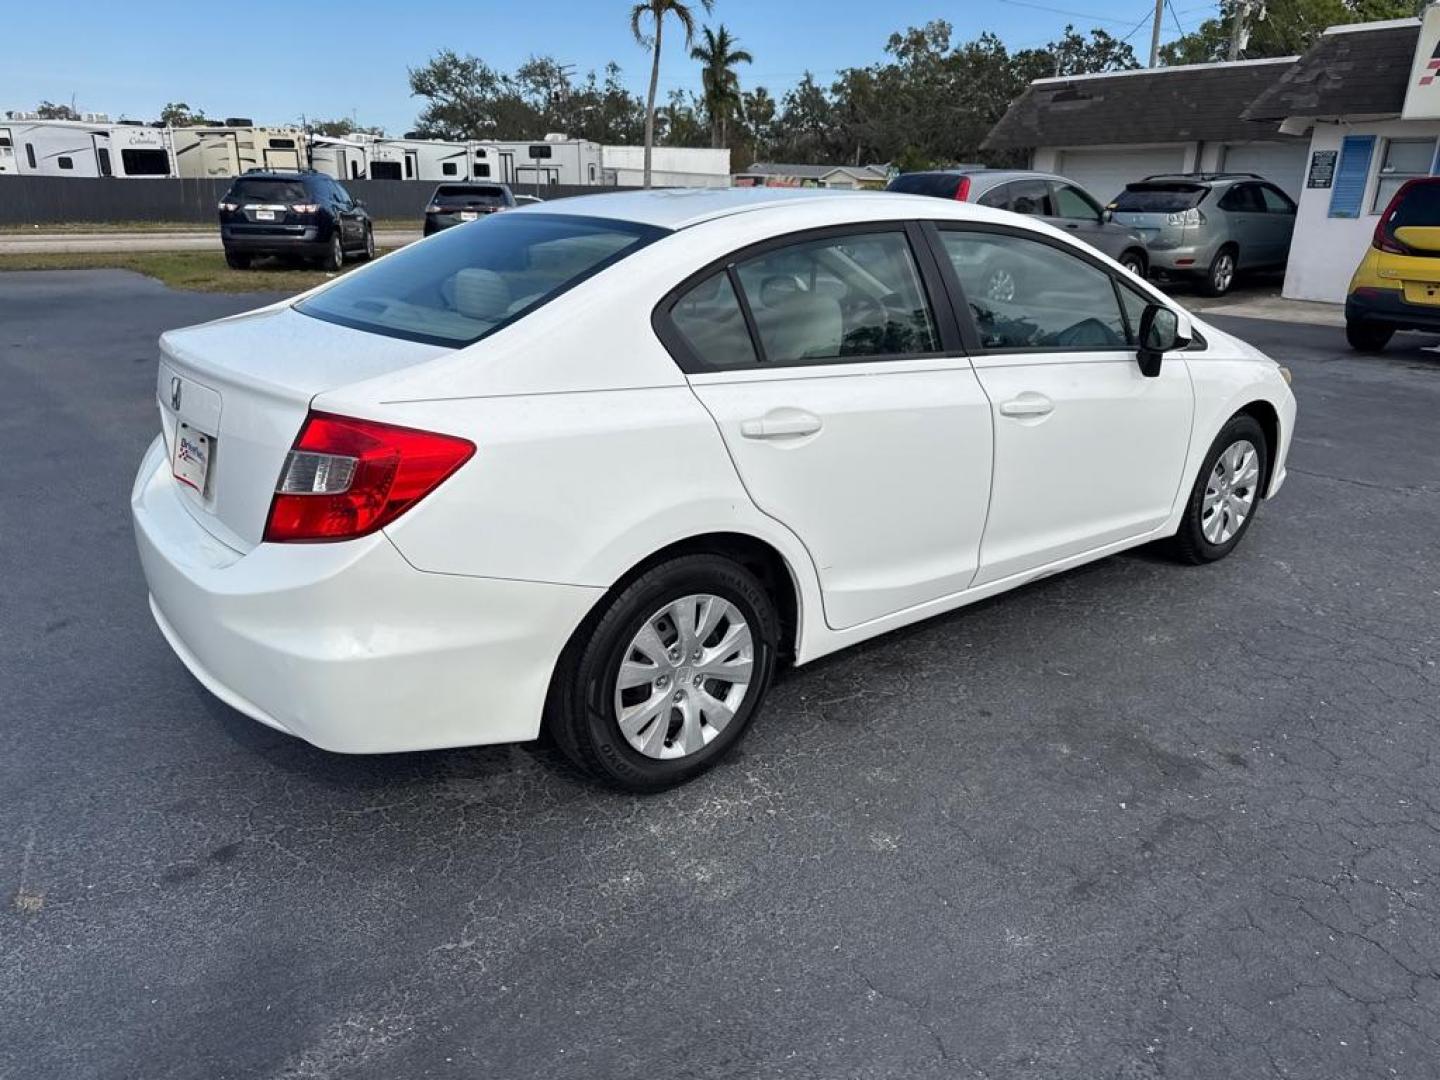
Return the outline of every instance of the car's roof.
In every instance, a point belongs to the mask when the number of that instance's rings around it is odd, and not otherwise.
[[[762,188],[702,189],[668,189],[638,190],[572,197],[523,208],[524,213],[559,213],[627,221],[674,230],[682,229],[721,217],[774,209],[822,200],[834,206],[846,200],[874,205],[874,200],[916,199],[918,205],[927,207],[933,200],[926,197],[874,191]]]

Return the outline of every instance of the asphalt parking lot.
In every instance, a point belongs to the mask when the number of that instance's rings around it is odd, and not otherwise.
[[[151,622],[130,533],[127,492],[154,430],[154,339],[163,329],[253,307],[261,298],[177,293],[135,275],[102,271],[0,275],[0,680],[6,713],[0,767],[0,1076],[30,1077],[943,1078],[1417,1078],[1440,1076],[1440,350],[1440,339],[1406,338],[1381,357],[1353,356],[1336,328],[1216,318],[1292,366],[1301,413],[1288,484],[1229,561],[1185,569],[1147,550],[1116,557],[835,656],[782,678],[740,754],[686,789],[639,799],[588,786],[543,749],[508,747],[377,758],[333,757],[245,720],[206,694],[173,657]]]

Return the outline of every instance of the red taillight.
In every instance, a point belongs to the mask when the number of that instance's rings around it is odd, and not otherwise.
[[[959,181],[956,189],[954,197],[956,201],[967,201],[970,192],[971,182],[969,176],[962,176]]]
[[[388,525],[432,491],[475,453],[475,445],[465,439],[370,421],[311,412],[286,460],[270,509],[264,539],[270,542],[339,541],[367,535]]]

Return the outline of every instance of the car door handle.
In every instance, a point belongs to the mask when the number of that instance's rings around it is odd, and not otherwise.
[[[999,410],[1002,415],[1009,417],[1035,417],[1047,415],[1054,410],[1054,403],[1046,397],[1037,393],[1027,392],[1018,397],[1000,404]]]
[[[804,410],[789,408],[780,408],[766,413],[763,417],[747,419],[740,423],[741,436],[752,439],[767,439],[806,436],[819,432],[823,425],[819,417]]]

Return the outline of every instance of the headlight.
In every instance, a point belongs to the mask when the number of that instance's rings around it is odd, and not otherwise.
[[[1283,365],[1277,365],[1279,373],[1284,380],[1288,385],[1292,384],[1292,373],[1290,369]]]

